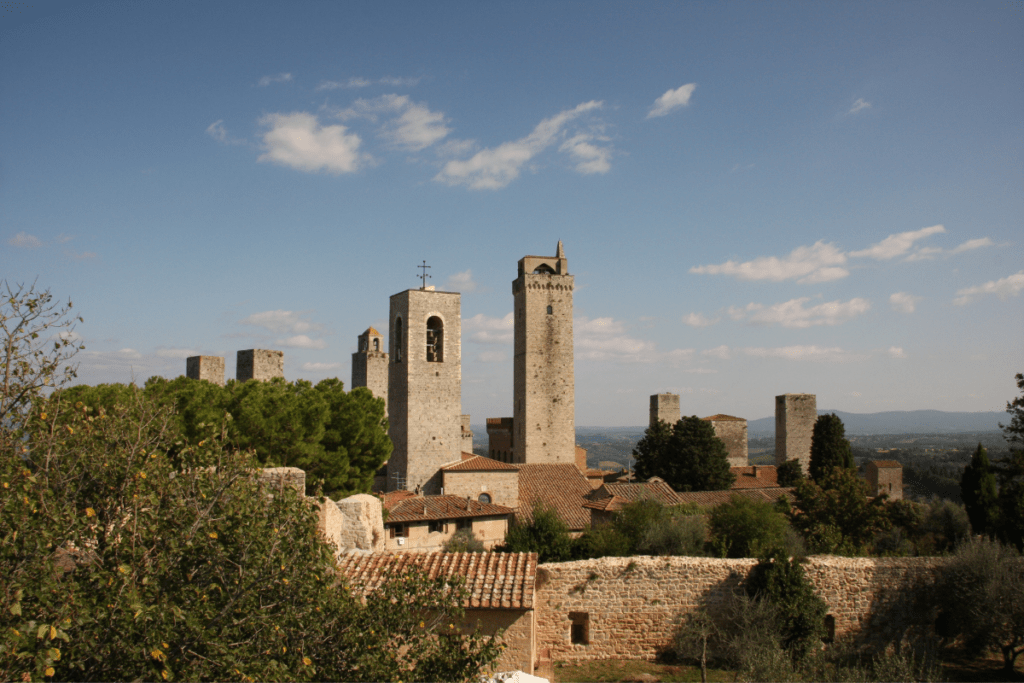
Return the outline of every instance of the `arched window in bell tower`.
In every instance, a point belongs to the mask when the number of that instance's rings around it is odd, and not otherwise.
[[[553,307],[550,305],[548,305],[546,311],[547,314],[549,315],[553,314]]]
[[[374,351],[379,351],[380,349],[380,341],[378,338],[374,338],[373,344],[374,348]]]
[[[399,317],[395,320],[395,363],[402,363],[402,358],[403,320]]]
[[[426,353],[428,362],[443,362],[444,331],[443,326],[443,322],[438,316],[432,316],[427,320],[426,341]]]

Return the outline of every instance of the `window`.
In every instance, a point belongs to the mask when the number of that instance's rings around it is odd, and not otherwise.
[[[826,643],[833,643],[835,638],[836,622],[835,617],[829,613],[824,619],[825,634],[822,640]]]
[[[395,320],[395,338],[394,342],[395,346],[395,363],[402,363],[402,350],[403,328],[403,322],[400,317]]]
[[[431,316],[427,322],[426,344],[427,362],[443,362],[443,345],[444,339],[443,322],[438,316]]]
[[[550,305],[548,305],[546,311],[548,315],[554,314],[553,313],[553,307]]]
[[[380,340],[376,338],[373,340],[374,351],[379,351],[380,349]]]
[[[490,504],[492,501],[491,496],[487,493],[481,493],[478,498],[478,501],[485,504]]]
[[[363,352],[367,350],[366,340],[365,339],[361,340],[360,341],[359,351]]]
[[[408,524],[396,524],[390,526],[390,538],[404,538],[408,537]]]
[[[448,533],[448,524],[447,520],[433,520],[429,522],[429,532],[434,533]]]
[[[468,529],[472,531],[472,518],[464,518],[456,521],[456,530]]]
[[[570,640],[572,644],[580,644],[585,645],[589,644],[589,613],[583,612],[570,612],[569,617],[571,622],[570,635]]]

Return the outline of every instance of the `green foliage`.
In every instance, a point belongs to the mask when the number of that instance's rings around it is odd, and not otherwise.
[[[780,554],[776,554],[761,560],[751,573],[746,584],[747,594],[758,601],[767,601],[778,610],[780,645],[796,660],[801,659],[819,645],[824,635],[824,619],[827,609],[825,602],[815,593],[800,564]]]
[[[979,443],[970,463],[964,470],[960,482],[961,494],[974,534],[989,534],[994,532],[998,516],[998,496],[995,476],[991,469],[986,449]]]
[[[648,479],[652,476],[659,476],[676,491],[728,490],[736,478],[730,471],[725,444],[715,435],[712,424],[695,416],[681,418],[670,430],[667,424],[662,422],[648,428],[632,453],[636,460],[635,470],[639,478]]]
[[[854,469],[854,462],[851,447],[849,441],[845,439],[845,428],[840,418],[834,414],[818,416],[813,428],[809,469],[810,478],[817,482],[821,483],[833,468]]]
[[[736,558],[764,556],[773,551],[785,549],[789,524],[787,518],[776,510],[772,504],[765,501],[757,501],[744,496],[733,495],[728,503],[721,504],[713,509],[710,516],[710,526],[712,537],[712,544],[725,557]]]
[[[470,528],[464,528],[456,531],[443,545],[443,551],[448,552],[471,552],[476,553],[485,551],[483,543],[478,539]]]
[[[653,555],[703,556],[707,525],[699,514],[692,514],[693,510],[668,507],[654,499],[644,498],[625,505],[610,522],[585,531],[573,544],[573,558],[584,559],[609,556]]]
[[[1012,444],[1019,444],[1024,445],[1024,373],[1018,373],[1015,378],[1018,389],[1021,391],[1021,395],[1012,400],[1007,402],[1006,412],[1012,416],[1009,425],[1004,425],[1000,423],[999,427],[1003,430],[1005,439]]]
[[[1006,672],[1012,672],[1015,660],[1024,650],[1024,562],[1015,548],[987,538],[978,538],[967,541],[958,547],[952,561],[945,565],[937,590],[944,611],[949,618],[943,621],[950,631],[946,635],[959,635],[970,652],[977,654],[989,650],[1001,652]]]
[[[499,652],[497,644],[475,636],[451,642],[441,637],[460,614],[463,590],[413,573],[393,578],[364,604],[335,575],[332,550],[318,535],[316,507],[289,490],[268,492],[254,475],[251,455],[225,448],[215,427],[193,445],[181,441],[170,412],[131,388],[126,401],[108,410],[68,404],[60,395],[36,400],[19,439],[0,447],[0,557],[0,679],[119,680],[462,680],[472,677]]]
[[[551,507],[538,504],[534,506],[531,520],[527,523],[517,521],[510,526],[506,534],[505,541],[499,550],[505,552],[537,552],[539,562],[559,562],[571,559],[573,540],[570,535],[568,527]]]
[[[872,554],[882,556],[925,556],[947,554],[972,533],[967,514],[963,507],[950,501],[936,498],[928,503],[905,500],[885,502],[886,514],[891,526],[877,535],[873,541]]]
[[[780,487],[790,487],[795,486],[805,478],[803,472],[799,459],[790,459],[777,467],[777,482]]]
[[[636,549],[636,554],[663,556],[687,556],[696,557],[706,555],[705,546],[707,534],[707,524],[703,515],[688,515],[675,513],[658,520],[646,529]]]
[[[790,522],[803,536],[810,551],[814,553],[849,555],[863,554],[874,537],[878,532],[888,529],[890,525],[883,500],[867,498],[867,484],[857,478],[856,471],[842,468],[833,468],[831,472],[824,475],[820,484],[810,479],[801,482],[794,491],[795,499],[794,508],[790,513]]]

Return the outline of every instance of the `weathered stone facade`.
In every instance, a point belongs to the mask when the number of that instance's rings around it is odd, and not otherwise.
[[[360,387],[367,387],[377,397],[384,399],[387,410],[388,392],[389,355],[387,352],[383,337],[378,331],[371,327],[358,337],[358,351],[352,354],[351,388]]]
[[[285,378],[283,369],[284,355],[280,350],[250,349],[248,350],[238,350],[236,358],[236,380],[243,382],[252,379],[264,381],[277,377]]]
[[[223,357],[213,356],[193,356],[186,359],[186,376],[191,379],[204,380],[209,381],[220,386],[224,386],[225,366],[225,361]]]
[[[666,394],[656,394],[650,396],[650,404],[649,425],[653,426],[659,421],[663,421],[672,426],[681,419],[679,394],[664,393]]]
[[[462,449],[461,420],[461,318],[460,294],[435,291],[429,288],[401,292],[390,297],[389,365],[388,370],[389,383],[388,396],[389,434],[395,447],[388,463],[388,490],[399,488],[414,490],[418,487],[425,494],[439,494],[441,486],[440,466],[460,459]]]
[[[802,470],[806,475],[809,471],[810,451],[814,425],[817,419],[816,398],[815,394],[785,394],[776,397],[775,422],[775,463],[777,467],[792,459],[797,459],[801,464]]]
[[[573,308],[574,277],[569,274],[563,248],[559,241],[555,257],[526,256],[518,262],[518,277],[512,284],[514,299],[514,350],[513,463],[575,463]]]
[[[730,467],[746,467],[748,463],[748,427],[745,419],[722,414],[718,414],[703,419],[710,421],[718,438],[725,444]]]
[[[502,418],[486,418],[486,426],[488,437],[488,457],[507,463],[512,463],[513,449],[514,420],[511,416]]]
[[[502,470],[473,470],[445,468],[443,472],[444,493],[479,500],[482,494],[488,494],[492,503],[515,509],[519,507],[519,475],[516,469]]]
[[[902,465],[895,461],[868,461],[865,468],[866,478],[869,488],[869,495],[874,497],[885,494],[892,500],[903,500],[902,475]]]
[[[465,453],[473,453],[473,434],[470,423],[471,415],[467,414],[462,414],[460,418],[461,451]]]
[[[385,550],[399,552],[407,551],[420,552],[438,551],[460,528],[468,528],[487,550],[503,543],[508,527],[509,520],[507,516],[495,516],[462,519],[431,523],[430,521],[414,522],[406,522],[401,525],[403,535],[396,535],[392,529],[398,525],[388,523]]]

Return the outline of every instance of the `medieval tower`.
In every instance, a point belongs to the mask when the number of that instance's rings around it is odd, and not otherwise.
[[[567,263],[562,244],[559,240],[555,257],[526,256],[518,261],[518,277],[512,284],[514,299],[514,350],[513,463],[575,463],[573,312],[573,276],[568,274]]]
[[[358,337],[358,351],[352,354],[352,372],[350,388],[367,387],[375,397],[383,398],[387,408],[388,397],[389,355],[385,349],[383,337],[378,331],[371,327]]]
[[[776,396],[775,423],[775,464],[779,466],[791,459],[798,459],[805,475],[809,472],[810,452],[814,425],[817,419],[816,394],[786,394]]]
[[[440,467],[461,458],[461,317],[460,294],[434,291],[433,286],[393,294],[390,299],[389,332],[390,354],[388,366],[388,399],[389,435],[395,447],[388,463],[387,490],[404,489],[435,495],[440,493]]]

